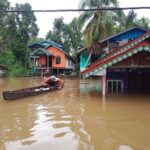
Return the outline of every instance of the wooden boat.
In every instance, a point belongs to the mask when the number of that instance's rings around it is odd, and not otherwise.
[[[3,96],[4,100],[12,100],[16,99],[23,98],[31,96],[37,95],[48,92],[59,89],[56,87],[58,86],[37,86],[35,87],[34,87],[22,89],[17,90],[13,91],[5,91],[3,92]]]

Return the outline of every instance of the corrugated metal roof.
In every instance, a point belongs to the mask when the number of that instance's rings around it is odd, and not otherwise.
[[[127,29],[114,35],[108,37],[98,42],[100,42],[101,43],[108,40],[118,36],[126,32],[128,32],[134,29],[139,29],[147,32],[149,29],[147,29],[140,27],[132,27],[134,28]]]

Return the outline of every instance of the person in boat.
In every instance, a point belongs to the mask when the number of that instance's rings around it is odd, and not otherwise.
[[[45,77],[43,83],[42,81],[42,85],[46,86],[46,85],[51,86],[55,86],[58,88],[56,89],[61,89],[62,88],[64,83],[62,82],[64,81],[54,76],[49,76],[51,77]]]

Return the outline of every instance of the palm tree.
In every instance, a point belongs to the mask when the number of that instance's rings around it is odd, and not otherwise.
[[[121,11],[104,11],[98,10],[100,11],[92,12],[84,12],[80,14],[79,21],[79,25],[84,28],[83,32],[85,45],[87,47],[94,48],[96,44],[97,46],[98,41],[114,33],[116,26],[121,23],[119,22],[122,20],[118,19],[118,15],[119,16],[124,16],[124,13]],[[93,8],[97,8],[99,9],[103,7],[118,7],[118,1],[116,0],[82,0],[80,1],[80,5],[79,7],[83,9],[85,8],[89,8],[89,9]],[[124,17],[120,17],[122,18]]]
[[[149,29],[150,27],[150,19],[143,16],[143,17],[137,20],[136,19],[136,24],[141,27],[143,27]]]
[[[123,24],[120,26],[118,26],[117,31],[118,32],[119,32],[128,28],[131,28],[137,26],[141,27],[146,28],[148,29],[150,26],[150,22],[149,18],[147,18],[143,16],[143,17],[138,19],[137,17],[137,13],[135,12],[133,11],[135,10],[130,10],[126,16],[125,16],[123,20]]]

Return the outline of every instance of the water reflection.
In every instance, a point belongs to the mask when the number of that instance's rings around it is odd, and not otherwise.
[[[50,93],[15,101],[4,101],[1,95],[0,106],[0,149],[5,150],[27,150],[31,149],[42,150],[40,149],[49,150],[101,150],[142,150],[150,149],[150,145],[149,141],[150,137],[150,133],[149,129],[150,123],[150,119],[149,115],[150,111],[150,95],[135,94],[125,95],[109,95],[103,98],[100,91],[100,82],[96,80],[92,81],[87,81],[73,80],[65,80],[65,86],[63,90],[59,91],[55,91]],[[41,79],[37,78],[25,80],[20,78],[18,79],[13,79],[5,80],[0,88],[0,92],[7,88],[10,89],[17,88],[17,85],[14,88],[14,84],[19,84],[18,87],[27,87],[39,84]]]
[[[0,106],[0,121],[1,119],[0,128],[1,133],[0,136],[0,144],[2,149],[5,149],[11,142],[9,141],[19,141],[24,143],[22,143],[23,145],[25,144],[23,140],[32,136],[32,134],[29,129],[35,125],[34,122],[35,119],[37,119],[35,115],[35,113],[34,109],[31,109],[28,107],[29,106],[24,104],[23,107],[19,103],[19,106],[17,103],[17,106],[15,105],[16,103],[11,103],[9,106],[9,103],[4,103],[3,106],[4,107]],[[32,116],[29,114],[33,113],[33,115]],[[11,104],[11,108],[10,106]],[[31,141],[30,142],[31,144]]]
[[[122,145],[118,147],[120,148],[117,150],[134,150],[128,146]]]

